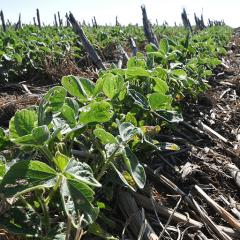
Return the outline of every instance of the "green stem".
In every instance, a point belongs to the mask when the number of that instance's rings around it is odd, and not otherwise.
[[[50,162],[52,162],[54,156],[53,155],[50,150],[49,150],[47,146],[44,145],[44,146],[39,147],[39,149],[43,154],[49,161]]]
[[[60,194],[61,199],[63,207],[63,209],[68,219],[68,222],[71,217],[70,213],[69,213],[67,208],[66,205],[65,200],[63,194]],[[74,221],[71,221],[71,225],[76,229],[77,229],[77,226]]]
[[[20,197],[18,196],[23,195],[29,192],[36,190],[43,190],[44,192],[45,188],[45,187],[41,185],[36,185],[38,186],[34,186],[26,189],[22,191],[17,193],[17,194],[14,195],[15,198]]]
[[[35,211],[35,207],[34,209],[33,207],[23,196],[19,196],[20,200],[24,203],[22,204],[26,204],[24,205],[30,210],[37,214],[38,214],[36,210]]]
[[[39,192],[36,192],[36,195],[38,200],[40,204],[42,209],[45,229],[46,235],[47,235],[50,229],[50,223],[49,210],[47,205],[44,200],[43,201],[41,194],[40,196]]]
[[[53,197],[57,191],[61,183],[62,179],[62,175],[60,175],[59,174],[58,179],[56,183],[52,189],[52,190],[49,194],[47,198],[44,200],[46,201],[44,201],[47,206],[48,206]]]
[[[119,145],[117,145],[113,152],[106,160],[99,173],[96,179],[99,181],[101,180],[101,179],[104,175],[109,165],[113,160],[115,156],[115,155],[118,151],[121,145],[120,143]]]
[[[39,219],[41,219],[41,216],[40,215],[36,210],[23,196],[19,196],[20,199],[23,203],[23,205],[24,203],[26,207],[37,215]],[[40,220],[40,222],[41,226],[40,226],[42,229],[42,224]]]

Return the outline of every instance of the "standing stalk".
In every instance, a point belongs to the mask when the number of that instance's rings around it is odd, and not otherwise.
[[[0,12],[0,16],[1,18],[3,31],[6,32],[6,26],[4,16],[2,9]]]
[[[72,25],[74,30],[78,36],[82,43],[85,49],[89,55],[95,65],[100,69],[106,70],[106,68],[103,64],[102,60],[101,59],[95,50],[86,36],[83,30],[79,24],[74,17],[72,13],[70,13],[69,16],[69,21],[70,21]]]
[[[58,24],[56,14],[54,14],[54,19],[55,27],[58,28]]]
[[[40,16],[39,9],[36,10],[37,14],[38,27],[41,28],[41,23]]]
[[[59,10],[58,12],[58,16],[59,26],[61,27],[62,26],[62,22]]]

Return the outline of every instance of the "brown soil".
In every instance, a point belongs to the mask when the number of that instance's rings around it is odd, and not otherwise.
[[[227,139],[226,143],[205,131],[198,133],[181,123],[163,135],[161,140],[165,140],[166,135],[181,147],[180,152],[170,152],[162,153],[161,156],[149,159],[151,162],[150,166],[156,173],[156,175],[162,174],[174,183],[186,194],[196,201],[205,211],[215,224],[233,228],[218,212],[211,207],[203,197],[199,195],[195,189],[195,185],[199,186],[216,202],[235,217],[239,221],[239,215],[238,217],[231,212],[234,207],[240,212],[240,191],[235,181],[227,170],[226,165],[233,162],[240,169],[240,53],[240,32],[236,32],[229,46],[228,55],[224,61],[227,66],[222,66],[214,78],[209,81],[210,88],[204,94],[200,94],[196,103],[185,103],[183,107],[184,122],[189,124],[200,132],[198,122],[200,121]],[[155,179],[151,179],[150,185],[153,186],[154,191],[149,191],[146,195],[151,196],[166,206],[173,208],[176,206],[177,202],[176,194],[165,187]],[[199,217],[199,213],[190,208],[183,199],[181,204],[177,207],[177,212],[185,214],[203,223],[205,222]],[[199,232],[182,227],[179,231],[185,236],[181,239],[206,239],[201,237]],[[155,214],[147,213],[148,219],[152,219],[152,226],[155,226],[156,234],[162,231]],[[200,230],[208,238],[213,238],[213,234],[208,226]],[[170,236],[174,239],[178,239],[177,234],[170,231]],[[225,198],[230,204],[227,204],[221,199]],[[165,233],[163,239],[170,239]],[[175,223],[170,223],[170,226],[176,227]],[[240,234],[239,236],[231,238],[234,239],[240,239]],[[161,219],[164,225],[167,219]]]

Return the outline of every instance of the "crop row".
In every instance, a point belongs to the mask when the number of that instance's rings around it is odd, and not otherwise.
[[[71,73],[71,71],[63,70],[65,67],[63,63],[67,59],[73,63],[76,68],[85,69],[89,66],[83,46],[71,28],[62,27],[62,28],[47,27],[40,29],[33,26],[25,26],[17,31],[11,28],[4,32],[0,32],[0,78],[1,84],[12,81],[29,81],[32,79],[44,79],[48,80],[54,77],[50,75],[56,70],[63,73],[56,77],[59,77]],[[144,50],[146,43],[144,33],[142,27],[128,25],[130,26],[124,27],[119,26],[113,27],[101,27],[95,28],[83,27],[88,38],[95,48],[103,60],[111,63],[118,60],[116,54],[117,46],[120,45],[129,52],[129,38],[133,36],[140,50]],[[202,32],[201,36],[199,35],[190,39],[190,45],[192,45],[192,51],[197,51],[201,48],[208,49],[212,53],[216,50],[217,53],[224,53],[224,49],[215,45],[222,41],[226,43],[226,39],[220,38],[228,38],[230,31],[227,27],[223,28],[228,34],[220,34],[220,36],[213,34],[209,37],[208,33]],[[168,37],[176,44],[185,40],[187,31],[180,27],[167,28],[161,27],[156,27],[155,32],[158,37]],[[212,28],[212,31],[219,31],[216,29]],[[184,48],[179,50],[185,52]],[[212,39],[213,37],[219,39]],[[190,49],[188,52],[191,53]]]
[[[114,224],[111,218],[112,206],[109,202],[115,200],[114,196],[120,186],[124,186],[133,191],[144,188],[146,181],[144,166],[148,164],[147,160],[141,156],[152,156],[163,151],[175,151],[179,149],[177,145],[167,142],[163,142],[157,136],[163,127],[182,121],[182,117],[179,102],[187,96],[195,97],[199,93],[207,88],[206,80],[211,77],[215,68],[222,63],[220,59],[226,52],[225,47],[230,38],[231,30],[227,27],[212,27],[193,35],[182,29],[176,34],[163,34],[158,49],[154,45],[146,44],[144,53],[140,53],[128,60],[126,68],[120,70],[113,64],[107,71],[100,71],[96,83],[88,79],[71,75],[61,78],[61,86],[55,86],[47,92],[38,105],[18,111],[12,118],[9,124],[9,129],[0,129],[0,144],[1,156],[0,169],[2,201],[11,199],[11,206],[0,219],[0,226],[12,233],[31,237],[35,236],[41,239],[66,239],[66,235],[74,236],[79,233],[79,226],[88,232],[88,236],[92,234],[105,239],[119,239],[110,235],[106,231],[113,232]],[[55,56],[65,57],[61,51],[74,47],[68,43],[73,39],[76,43],[76,36],[67,29],[58,30],[48,29],[42,30],[43,37],[33,33],[29,34],[27,28],[22,30],[28,40],[27,47],[23,48],[24,44],[24,38],[4,37],[1,46],[10,51],[19,51],[15,57],[8,52],[1,55],[5,62],[16,58],[18,64],[24,62],[25,56],[21,49],[33,49],[31,57],[32,63],[26,62],[35,66],[42,61],[40,52],[56,51]],[[9,32],[5,35],[20,33]],[[18,69],[23,70],[21,64]],[[2,67],[8,66],[4,63]]]

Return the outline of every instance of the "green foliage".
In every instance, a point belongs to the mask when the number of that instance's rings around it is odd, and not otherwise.
[[[7,32],[0,31],[0,77],[1,81],[19,81],[21,77],[38,74],[39,78],[48,74],[48,65],[57,70],[59,64],[65,60],[66,56],[76,65],[83,59],[85,53],[82,46],[79,42],[76,34],[69,28],[57,28],[48,26],[41,29],[37,27],[24,24],[23,28],[16,31],[13,28],[9,27]],[[165,28],[161,26],[156,26],[155,31],[156,35],[163,36],[160,41],[159,50],[155,46],[148,44],[145,48],[149,56],[153,57],[154,62],[160,63],[166,66],[175,59],[176,60],[184,63],[198,53],[207,59],[213,58],[212,63],[201,63],[201,65],[213,68],[217,63],[216,58],[220,55],[226,55],[226,50],[222,47],[227,44],[233,30],[226,26],[219,26],[208,28],[192,36],[185,30],[181,27],[171,27]],[[82,26],[88,38],[95,48],[104,51],[110,46],[116,46],[119,44],[124,47],[129,47],[128,37],[134,37],[137,46],[142,46],[145,42],[144,32],[142,28],[134,25],[129,25],[124,27],[118,26],[98,26],[98,28],[94,28]],[[128,72],[129,76],[140,75],[148,76],[148,73],[142,69],[130,69],[130,67],[143,67],[145,63],[141,58],[137,60],[133,58],[128,64],[129,69]],[[205,73],[201,72],[201,77]]]
[[[19,196],[20,195],[31,191],[36,188],[45,188],[52,187],[57,173],[51,167],[44,163],[39,161],[31,160],[23,160],[16,163],[9,169],[4,176],[0,186],[3,194],[7,197]],[[18,182],[20,179],[22,182]]]
[[[212,70],[222,62],[218,59],[225,52],[223,47],[228,40],[231,32],[228,27],[210,28],[193,35],[180,28],[155,29],[163,35],[158,48],[152,45],[146,45],[146,55],[140,53],[135,57],[130,58],[125,69],[111,69],[100,72],[97,82],[71,75],[61,78],[61,86],[55,86],[46,93],[36,108],[18,110],[10,121],[8,130],[0,129],[0,150],[9,149],[12,153],[11,157],[0,157],[0,190],[4,197],[15,197],[16,201],[7,213],[8,218],[0,219],[0,226],[17,234],[23,234],[42,239],[65,239],[67,225],[71,225],[74,234],[81,218],[81,226],[96,236],[107,239],[116,239],[105,231],[101,212],[110,207],[106,201],[109,197],[107,185],[125,186],[134,191],[144,188],[146,181],[146,175],[144,169],[145,159],[140,158],[143,152],[175,151],[180,149],[176,144],[158,141],[155,137],[163,126],[167,127],[171,123],[182,121],[179,101],[186,96],[195,96],[206,88],[204,81],[211,76]],[[0,47],[4,50],[0,53],[2,63],[0,67],[8,71],[6,62],[10,62],[9,69],[15,67],[15,74],[20,74],[23,67],[40,69],[46,54],[53,54],[58,60],[63,57],[66,50],[76,55],[79,50],[76,46],[76,36],[68,29],[45,28],[41,31],[34,28],[27,27],[18,32],[1,33]],[[115,27],[92,29],[85,28],[89,39],[103,48],[112,41],[123,42],[134,33],[138,42],[144,41],[142,28],[129,26],[125,28]],[[31,50],[30,61],[26,62],[24,57],[30,47],[36,51]],[[22,221],[16,215],[21,212]],[[14,39],[22,34],[24,38]],[[31,228],[26,227],[31,221]]]
[[[0,79],[6,81],[12,81],[17,80],[18,76],[23,76],[29,74],[38,73],[43,75],[46,71],[46,63],[56,67],[68,54],[72,59],[77,54],[82,53],[81,47],[77,46],[77,37],[73,32],[66,28],[59,30],[55,28],[49,27],[42,28],[41,30],[33,26],[25,26],[16,32],[13,28],[9,28],[7,32],[0,32],[0,63],[1,61],[0,70]]]
[[[70,76],[63,77],[61,82],[63,86],[72,96],[77,97],[81,100],[86,100],[92,96],[93,95],[94,85],[91,81],[87,79],[81,78],[80,79],[72,75]]]
[[[80,109],[81,112],[80,113],[79,119],[80,123],[85,124],[97,122],[97,123],[101,123],[106,122],[112,118],[113,113],[111,109],[111,105],[107,102],[105,101],[101,101],[99,102],[93,102],[85,106]]]

